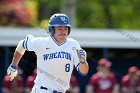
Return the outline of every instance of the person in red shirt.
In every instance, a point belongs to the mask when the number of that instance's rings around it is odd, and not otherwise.
[[[116,79],[114,74],[109,70],[111,65],[111,61],[110,63],[107,59],[103,58],[98,61],[97,71],[98,69],[97,73],[96,73],[93,75],[91,77],[89,81],[89,83],[86,88],[86,93],[118,93],[119,91],[119,86]]]
[[[18,74],[21,74],[16,77],[15,78],[13,81],[10,81],[9,77],[6,75],[3,80],[3,85],[2,89],[3,93],[22,93],[23,91],[23,80],[21,76],[20,75],[22,74],[22,70],[20,68],[19,71],[20,73]]]
[[[70,81],[70,89],[65,92],[68,93],[80,93],[80,89],[78,84],[77,79],[74,75],[72,75]]]
[[[140,93],[140,80],[139,76],[140,74],[137,67],[135,66],[133,66],[129,68],[128,71],[127,75],[123,76],[121,82],[121,89],[122,93]]]
[[[33,75],[29,76],[26,81],[26,82],[25,86],[26,84],[25,89],[25,93],[30,93],[32,88],[34,84],[34,81],[36,77],[37,73],[37,69],[35,68],[33,72]]]

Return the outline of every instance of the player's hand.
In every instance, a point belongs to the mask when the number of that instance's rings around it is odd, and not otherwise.
[[[82,49],[80,50],[77,49],[77,53],[80,61],[82,63],[86,62],[87,55],[85,50]]]
[[[9,77],[11,82],[14,78],[15,76],[16,78],[17,74],[17,66],[14,66],[10,65],[7,70],[7,74]]]

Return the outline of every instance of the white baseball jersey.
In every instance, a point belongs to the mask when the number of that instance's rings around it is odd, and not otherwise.
[[[36,53],[37,57],[37,76],[35,82],[35,86],[39,87],[42,86],[62,92],[65,92],[70,87],[69,85],[71,74],[73,70],[73,66],[75,66],[77,69],[78,71],[79,59],[76,50],[77,49],[81,49],[80,45],[79,44],[76,40],[69,38],[68,38],[60,45],[56,42],[54,38],[50,36],[48,37],[35,37],[29,34],[23,42],[23,48],[24,48],[29,51],[33,51]]]

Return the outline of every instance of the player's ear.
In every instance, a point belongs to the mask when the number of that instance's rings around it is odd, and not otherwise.
[[[52,30],[52,35],[56,34],[55,33],[55,29],[53,25]]]

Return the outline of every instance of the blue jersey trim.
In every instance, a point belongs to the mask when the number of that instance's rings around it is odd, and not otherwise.
[[[53,36],[51,36],[51,37],[55,43],[59,46],[63,45],[67,40],[65,40],[62,44],[58,44],[56,40],[55,40]]]
[[[78,63],[76,67],[77,70],[77,66],[78,67],[80,63]]]
[[[27,51],[28,49],[27,45],[28,41],[28,37],[29,38],[28,36],[25,44]]]
[[[22,47],[25,49],[24,43],[25,45],[25,39],[22,44]]]

